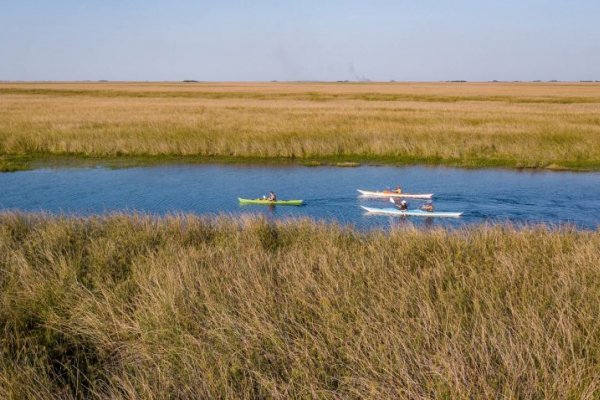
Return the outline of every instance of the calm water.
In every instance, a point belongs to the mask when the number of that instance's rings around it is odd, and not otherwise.
[[[459,226],[466,224],[500,221],[524,223],[574,224],[581,228],[597,229],[600,223],[600,173],[529,172],[417,167],[370,167],[348,168],[323,167],[319,168],[203,165],[181,166],[176,165],[112,170],[103,168],[47,169],[0,174],[0,210],[44,211],[83,214],[123,211],[139,211],[156,214],[180,212],[191,213],[262,213],[272,217],[306,216],[352,224],[360,228],[383,227],[398,224],[415,224],[421,226]],[[359,205],[388,207],[386,200],[358,199],[356,189],[379,189],[399,184],[411,193],[435,193],[435,208],[440,211],[461,211],[465,214],[459,219],[406,218],[365,215]],[[308,203],[302,207],[239,206],[237,196],[252,198],[260,196],[270,190],[275,191],[280,198],[303,199]],[[410,208],[421,206],[421,201],[409,201]]]

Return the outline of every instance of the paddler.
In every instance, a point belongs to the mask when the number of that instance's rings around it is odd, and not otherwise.
[[[276,194],[272,191],[270,191],[266,199],[269,201],[275,202],[277,200],[276,198]]]
[[[395,190],[395,193],[400,194],[402,193],[402,188],[399,186],[397,186]]]
[[[408,204],[406,200],[402,200],[399,204],[396,202],[396,199],[391,198],[390,201],[391,202],[398,208],[403,211],[409,210],[408,209]]]
[[[423,211],[432,212],[434,211],[434,209],[432,201],[427,201],[421,208]]]

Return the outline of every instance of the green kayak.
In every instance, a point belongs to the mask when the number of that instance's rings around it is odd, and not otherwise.
[[[283,200],[271,201],[263,199],[250,199],[238,198],[240,204],[244,205],[245,204],[249,204],[272,205],[282,205],[299,206],[303,204],[303,200]]]

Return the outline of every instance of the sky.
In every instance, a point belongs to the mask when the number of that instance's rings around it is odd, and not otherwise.
[[[414,81],[466,80],[471,81],[504,80],[600,80],[600,0],[500,0],[496,1],[368,0],[327,1],[245,0],[200,1],[182,0],[0,0],[0,80],[100,80],[175,81],[187,79],[207,81],[333,80]]]

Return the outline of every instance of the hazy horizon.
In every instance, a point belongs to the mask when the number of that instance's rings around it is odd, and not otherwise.
[[[412,83],[416,84],[421,83],[427,84],[432,83],[600,83],[600,80],[497,80],[479,81],[457,80],[423,81],[415,80],[411,81],[393,80],[384,81],[364,80],[361,81],[357,80],[236,80],[194,80],[190,79],[168,80],[108,80],[104,79],[58,80],[29,80],[17,79],[13,80],[5,79],[0,79],[0,82],[7,83],[109,83],[204,83],[208,84],[219,83],[244,84],[245,83],[364,83],[366,84],[370,83],[374,84],[383,83]]]
[[[75,0],[59,0],[52,2],[34,0],[26,3],[0,4],[0,81],[118,81],[155,82],[193,80],[208,82],[324,81],[427,82],[462,80],[473,82],[554,80],[566,82],[600,80],[600,2],[587,0],[574,4],[564,0],[485,2],[465,0],[442,4],[429,0],[417,2],[374,0],[367,5],[357,1],[307,2],[258,1],[254,2],[239,0],[216,4],[202,1],[178,0],[169,2],[133,0],[125,2],[113,0],[82,3]]]

